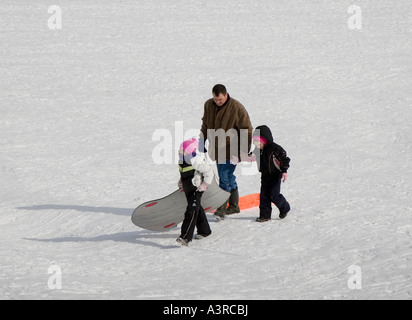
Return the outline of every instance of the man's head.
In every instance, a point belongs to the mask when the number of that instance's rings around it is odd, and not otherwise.
[[[225,86],[221,84],[218,84],[214,86],[212,90],[213,95],[213,99],[216,105],[220,107],[224,105],[226,102],[228,98],[228,94]]]

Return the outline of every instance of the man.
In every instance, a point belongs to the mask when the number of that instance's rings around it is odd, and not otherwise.
[[[248,155],[250,149],[253,130],[249,116],[244,106],[238,101],[230,97],[225,86],[221,84],[216,84],[212,90],[213,98],[205,102],[201,130],[200,143],[199,150],[206,152],[204,146],[207,139],[209,142],[208,153],[212,160],[217,161],[217,165],[220,187],[230,193],[229,199],[216,211],[215,215],[218,220],[223,220],[226,214],[231,214],[240,212],[238,204],[239,202],[239,193],[235,173],[236,165],[231,163],[231,160],[235,159],[240,161]],[[228,201],[230,206],[226,209]]]

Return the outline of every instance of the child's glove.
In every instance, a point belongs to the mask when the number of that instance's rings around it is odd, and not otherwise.
[[[182,181],[180,178],[177,184],[177,185],[180,190],[183,186]]]
[[[197,191],[202,192],[206,191],[208,187],[208,185],[204,182],[202,182],[199,186],[197,190]]]
[[[282,173],[282,182],[285,182],[287,179],[287,173]]]

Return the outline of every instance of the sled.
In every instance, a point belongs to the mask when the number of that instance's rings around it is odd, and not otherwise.
[[[254,193],[256,194],[252,194],[240,197],[239,200],[239,206],[240,210],[244,210],[252,208],[258,207],[260,203],[260,194],[258,193]]]
[[[146,202],[138,206],[134,211],[131,217],[132,222],[137,226],[143,229],[160,232],[165,232],[174,228],[184,220],[184,216],[187,206],[187,202],[184,190],[180,189],[167,196],[159,199]],[[212,184],[208,186],[201,199],[201,203],[205,212],[211,212],[220,207],[229,198],[230,194],[219,187],[214,178]]]
[[[239,204],[238,204],[240,211],[249,209],[259,207],[260,201],[260,195],[259,193],[255,193],[255,194],[246,195],[239,198]],[[217,210],[212,210],[214,211],[208,211],[209,213],[213,213]],[[227,208],[229,207],[229,204],[228,203]]]

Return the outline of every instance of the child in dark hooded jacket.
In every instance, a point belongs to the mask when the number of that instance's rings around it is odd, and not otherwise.
[[[287,177],[287,171],[289,167],[290,159],[284,149],[273,141],[273,137],[270,129],[267,126],[263,125],[257,127],[253,134],[253,142],[256,147],[252,157],[256,156],[258,168],[261,174],[260,207],[260,216],[255,220],[259,222],[264,222],[271,219],[272,209],[271,203],[274,203],[279,210],[279,218],[281,219],[285,218],[290,210],[290,206],[286,199],[280,192],[281,186],[281,181],[285,182]]]

